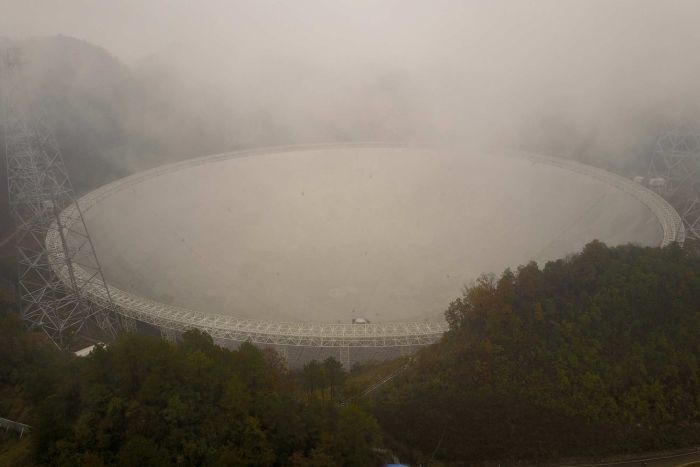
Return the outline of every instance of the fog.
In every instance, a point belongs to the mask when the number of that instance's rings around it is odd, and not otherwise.
[[[461,147],[525,147],[575,158],[628,172],[637,170],[659,132],[669,127],[695,125],[700,101],[700,27],[700,4],[695,1],[539,1],[535,2],[357,1],[248,2],[163,0],[118,2],[71,0],[58,2],[3,0],[0,34],[14,38],[68,35],[102,47],[124,63],[141,86],[139,101],[125,120],[132,148],[122,150],[131,171],[169,160],[234,148],[317,141],[359,140],[410,141]],[[148,142],[134,147],[133,140]]]
[[[339,147],[224,158],[172,170],[120,181],[96,206],[83,208],[109,284],[139,296],[200,311],[268,321],[350,322],[360,316],[375,322],[431,318],[439,316],[467,284],[486,272],[495,272],[533,260],[543,263],[576,252],[594,238],[615,245],[631,242],[658,247],[663,233],[658,220],[642,202],[620,189],[589,176],[516,156],[500,158],[498,153],[470,153],[394,148]]]
[[[385,222],[396,230],[359,241],[343,221],[328,237],[318,233],[334,224],[318,217],[334,198],[326,188],[323,202],[288,207],[263,202],[294,184],[283,175],[263,192],[249,198],[239,188],[252,181],[267,188],[267,174],[285,165],[222,180],[205,178],[204,187],[223,190],[221,199],[188,198],[202,181],[185,177],[159,195],[161,217],[180,226],[162,231],[145,221],[154,219],[133,199],[93,226],[95,240],[109,279],[144,295],[197,308],[244,308],[249,315],[268,316],[304,308],[316,319],[348,320],[354,309],[373,316],[386,309],[387,318],[441,311],[461,287],[482,272],[494,272],[532,259],[543,261],[572,253],[596,237],[616,244],[631,241],[656,245],[659,228],[644,208],[628,208],[613,196],[601,200],[595,191],[577,191],[564,175],[548,178],[500,165],[501,177],[482,156],[518,148],[575,159],[631,176],[645,170],[655,139],[668,128],[695,126],[700,112],[700,3],[693,1],[485,1],[463,2],[373,1],[231,2],[66,0],[59,2],[4,0],[0,22],[1,47],[14,43],[23,51],[26,83],[33,100],[44,105],[76,187],[82,193],[131,172],[192,157],[245,148],[320,142],[382,141],[427,146],[463,158],[458,181],[448,169],[429,191],[406,176],[404,192],[381,186],[363,191],[352,173],[337,174],[329,186],[341,193],[345,188],[355,216],[349,225],[364,231]],[[239,238],[225,226],[248,222],[235,217],[257,207],[267,220],[252,216],[273,238],[267,245],[246,248],[266,235]],[[408,248],[409,237],[397,240],[418,219],[433,219],[420,226],[433,236],[432,250]],[[276,240],[275,233],[292,233],[298,222],[276,228],[271,224],[295,212],[293,219],[307,219],[296,248]],[[415,201],[373,217],[360,208],[393,197]],[[322,175],[321,167],[300,166],[306,178],[291,167],[285,169],[306,182]],[[207,261],[172,246],[199,241]],[[241,284],[253,281],[237,298],[230,296],[231,277]],[[200,264],[216,264],[232,274],[201,272]],[[228,251],[212,247],[227,238],[238,246]],[[462,200],[469,200],[470,220],[461,221]],[[291,277],[286,283],[269,279],[280,270]],[[202,224],[224,237],[200,236]],[[371,247],[370,264],[355,261]],[[226,253],[245,262],[226,266]],[[431,218],[438,208],[446,211],[444,218]],[[135,280],[142,276],[159,277],[153,282]],[[336,250],[333,243],[349,246],[347,251]],[[174,271],[195,276],[173,278]],[[416,173],[430,173],[429,164]],[[392,219],[405,219],[398,228]]]

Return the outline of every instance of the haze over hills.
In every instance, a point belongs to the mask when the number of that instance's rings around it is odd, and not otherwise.
[[[451,137],[440,139],[436,124],[422,109],[415,96],[415,83],[402,74],[389,71],[369,73],[349,88],[340,82],[323,89],[325,104],[317,108],[292,97],[299,91],[302,96],[310,92],[307,88],[289,89],[282,101],[274,103],[255,90],[249,95],[239,91],[222,94],[220,89],[192,79],[183,70],[177,48],[170,48],[147,56],[129,67],[106,50],[82,40],[64,36],[16,40],[2,39],[0,49],[13,44],[23,51],[27,90],[35,109],[43,108],[59,144],[75,188],[82,192],[134,171],[191,157],[244,148],[326,141],[431,141],[435,144],[456,144]],[[656,136],[667,127],[667,118],[641,110],[622,108],[602,121],[599,127],[584,129],[566,109],[552,108],[522,122],[518,141],[485,141],[487,145],[501,144],[519,146],[573,158],[630,174],[644,171]],[[315,82],[333,78],[299,66],[292,67],[291,82]],[[611,138],[622,126],[630,134],[621,141]],[[0,217],[8,220],[4,201],[0,206]],[[8,232],[10,222],[2,222],[0,234]],[[5,177],[3,156],[0,176]],[[0,196],[5,200],[6,190]]]
[[[0,41],[0,49],[18,47],[22,55],[22,73],[26,87],[30,114],[35,116],[43,114],[56,139],[76,191],[81,193],[140,168],[222,149],[225,145],[212,133],[203,131],[195,113],[183,108],[177,108],[178,101],[157,93],[167,93],[156,79],[145,70],[140,76],[105,50],[82,40],[62,36],[13,41],[6,39]],[[6,190],[0,190],[0,235],[6,235],[11,224],[7,213]],[[0,177],[6,179],[4,154],[0,166]],[[4,130],[0,135],[0,146],[4,147]]]
[[[251,69],[240,68],[238,79],[222,85],[222,80],[233,75],[231,62],[241,61],[241,67],[250,67],[250,58],[238,50],[220,58],[220,70],[201,68],[187,61],[193,51],[175,45],[157,50],[125,65],[107,50],[83,40],[60,36],[13,40],[25,53],[25,73],[31,99],[46,109],[77,188],[92,186],[113,176],[180,159],[241,148],[326,141],[403,141],[462,147],[522,147],[574,158],[610,169],[633,172],[642,170],[658,133],[678,123],[693,122],[697,100],[692,93],[676,91],[674,97],[655,97],[672,91],[663,87],[641,100],[630,94],[610,99],[599,117],[588,122],[578,108],[548,96],[525,116],[515,100],[512,114],[500,119],[486,114],[487,104],[477,101],[461,106],[465,90],[455,86],[453,102],[443,102],[444,96],[428,93],[432,84],[390,63],[368,68],[366,73],[333,74],[306,59],[291,60],[281,73],[280,63],[266,64],[262,54],[257,82],[250,81]],[[475,129],[466,130],[465,115],[436,115],[437,109],[453,114],[458,111],[469,116]],[[515,90],[505,86],[499,90],[484,86],[484,93],[512,94]],[[465,82],[474,92],[483,85]],[[634,79],[625,68],[625,79]],[[570,92],[584,92],[574,86]],[[504,112],[497,105],[492,111]],[[527,87],[528,80],[517,85]]]
[[[76,188],[82,189],[124,172],[124,158],[126,151],[128,114],[135,96],[136,84],[129,70],[106,51],[82,41],[65,37],[23,40],[16,44],[22,55],[22,74],[26,87],[26,94],[33,116],[38,112],[45,112],[47,121],[57,139]],[[15,43],[7,40],[0,43],[3,48]]]
[[[160,55],[151,55],[129,68],[106,50],[82,40],[64,36],[18,40],[6,39],[0,42],[0,47],[17,46],[23,55],[23,74],[26,78],[26,87],[35,111],[42,107],[48,115],[48,123],[54,130],[75,185],[80,189],[111,178],[115,175],[185,158],[238,148],[323,141],[372,140],[383,139],[402,140],[409,132],[386,131],[385,117],[380,110],[364,109],[361,120],[349,118],[320,125],[316,122],[305,123],[315,131],[301,131],[286,127],[270,111],[253,102],[245,102],[244,95],[235,105],[220,98],[214,90],[180,77],[176,67]],[[367,87],[366,93],[376,95],[378,99],[402,100],[397,95],[397,85],[388,78]]]
[[[578,456],[581,463],[700,446],[700,246],[682,228],[700,204],[698,150],[683,154],[686,177],[647,172],[656,141],[670,129],[700,129],[700,4],[697,0],[377,1],[358,0],[252,1],[122,0],[118,2],[5,0],[0,17],[0,90],[9,89],[2,65],[5,49],[20,49],[27,111],[13,122],[28,123],[42,115],[55,136],[78,196],[93,193],[79,208],[51,183],[51,158],[40,150],[46,133],[20,139],[7,159],[28,169],[26,178],[10,176],[9,191],[20,203],[18,242],[13,242],[6,189],[0,191],[0,429],[0,466],[242,465],[311,467],[384,465],[398,459],[416,465],[564,463],[563,457]],[[319,142],[342,144],[280,150],[268,147]],[[244,157],[229,151],[269,146]],[[653,162],[665,163],[678,155],[671,150]],[[0,92],[0,129],[7,102]],[[6,180],[5,156],[0,157],[0,179]],[[166,169],[143,170],[185,160]]]
[[[6,46],[19,46],[23,56],[23,73],[31,113],[44,112],[62,153],[74,186],[79,192],[125,174],[125,164],[128,151],[127,142],[131,140],[127,127],[130,102],[134,100],[136,84],[129,70],[106,51],[82,41],[65,37],[55,37],[20,41],[0,40],[0,47],[4,56]],[[0,235],[7,234],[12,223],[7,216],[7,192],[4,188],[0,193]],[[5,165],[6,161],[4,154],[0,163],[0,178],[6,179]],[[5,131],[0,132],[0,146],[4,149]],[[0,96],[0,103],[4,96],[4,91]],[[1,73],[0,84],[4,84]]]

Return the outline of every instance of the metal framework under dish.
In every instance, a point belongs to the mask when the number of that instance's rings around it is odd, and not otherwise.
[[[649,169],[649,184],[651,188],[663,196],[673,206],[677,209],[685,225],[686,235],[690,238],[700,239],[700,133],[696,130],[675,129],[664,134],[658,138],[655,150],[651,159]]]
[[[31,107],[22,70],[22,55],[16,47],[9,47],[0,61],[0,72],[3,78],[4,124],[9,210],[15,222],[16,231],[14,238],[16,250],[18,277],[18,294],[21,300],[20,315],[26,323],[43,331],[60,348],[66,348],[87,323],[94,323],[106,336],[114,337],[120,326],[109,299],[109,292],[66,169],[57,141],[48,125],[44,109]],[[49,237],[53,241],[52,245],[62,251],[50,259],[46,241]],[[90,298],[99,290],[104,299],[96,302]],[[75,279],[74,271],[80,269],[80,280]],[[74,243],[69,245],[66,239],[69,233]],[[63,276],[51,274],[56,270],[62,270]]]

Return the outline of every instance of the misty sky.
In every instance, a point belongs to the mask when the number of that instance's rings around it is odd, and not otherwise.
[[[129,67],[124,79],[140,91],[128,96],[144,106],[130,105],[117,119],[130,139],[114,150],[129,154],[127,165],[131,171],[178,159],[237,148],[322,141],[395,140],[458,147],[460,155],[510,147],[523,147],[540,151],[542,142],[549,143],[544,153],[569,156],[607,168],[610,161],[630,160],[642,167],[645,153],[665,126],[696,125],[700,114],[700,1],[589,1],[540,0],[536,1],[392,1],[329,0],[273,2],[269,1],[97,0],[1,0],[0,37],[72,36],[104,48]],[[92,61],[65,75],[89,95],[91,84],[104,78]],[[76,103],[75,113],[93,121],[90,105]],[[107,93],[107,108],[120,103]],[[209,145],[190,143],[196,139],[217,141]],[[148,142],[127,151],[132,140]],[[144,149],[152,148],[157,157],[145,157]],[[460,151],[469,145],[480,151]]]
[[[387,134],[412,134],[434,138],[513,142],[532,130],[532,122],[544,118],[563,119],[609,144],[611,153],[632,143],[641,131],[632,120],[652,115],[656,123],[673,125],[689,115],[696,116],[700,101],[700,1],[487,1],[455,2],[427,1],[239,1],[125,0],[121,1],[67,0],[56,2],[29,0],[3,0],[0,34],[10,36],[69,35],[100,45],[134,68],[158,65],[189,86],[194,100],[203,95],[239,108],[258,106],[292,127],[302,121],[310,126],[341,119],[361,121],[363,112],[379,115]]]

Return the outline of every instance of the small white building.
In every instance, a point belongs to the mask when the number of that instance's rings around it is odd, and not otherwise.
[[[658,177],[656,178],[652,178],[649,180],[649,184],[651,187],[658,188],[664,187],[666,183],[666,179]]]
[[[75,355],[79,357],[85,357],[89,355],[94,350],[97,345],[105,345],[102,343],[97,343],[99,344],[92,345],[74,352],[74,356]]]

